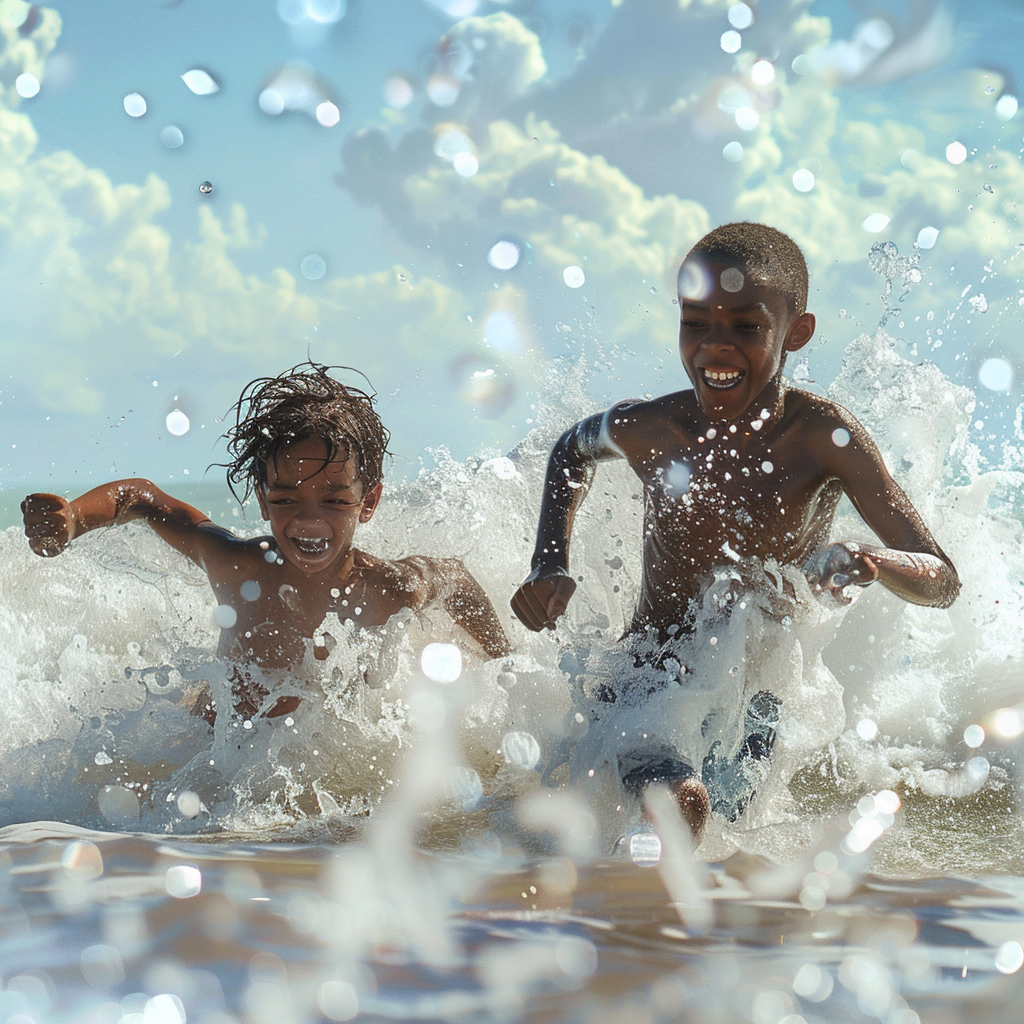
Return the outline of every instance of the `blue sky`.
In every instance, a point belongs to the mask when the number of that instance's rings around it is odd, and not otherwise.
[[[1020,226],[1022,122],[1010,104],[1023,73],[1021,15],[1016,5],[816,3],[729,4],[706,0],[509,0],[308,0],[327,25],[298,17],[303,0],[72,1],[32,11],[22,0],[0,0],[0,290],[3,294],[0,489],[77,487],[128,474],[180,481],[219,459],[217,421],[251,377],[276,373],[306,357],[355,366],[370,376],[395,439],[396,473],[411,472],[426,449],[447,444],[459,456],[511,449],[529,429],[553,357],[589,359],[593,403],[684,386],[674,351],[674,272],[679,259],[702,231],[725,219],[762,219],[792,233],[808,255],[820,328],[807,371],[827,385],[853,336],[878,324],[883,282],[866,260],[871,244],[888,240],[921,263],[921,277],[887,325],[908,357],[929,358],[980,393],[980,436],[1007,436],[1020,396]],[[328,127],[303,112],[261,112],[258,96],[282,67],[300,61],[341,115]],[[213,95],[193,95],[179,76],[195,66],[211,72],[222,87]],[[385,84],[400,75],[413,96],[405,108],[385,102]],[[130,118],[122,102],[133,91],[146,97],[146,115]],[[189,431],[175,436],[165,418],[177,408],[188,416]],[[20,95],[15,80],[28,73],[40,81],[38,95]],[[170,149],[160,141],[167,126],[179,127],[185,143]],[[489,253],[499,241],[518,256],[511,268]],[[322,258],[323,276],[303,276],[304,257]],[[939,232],[932,248],[913,248],[929,226]]]

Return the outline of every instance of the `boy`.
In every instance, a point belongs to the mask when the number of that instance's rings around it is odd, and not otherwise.
[[[775,561],[802,567],[814,589],[841,597],[845,586],[879,582],[907,601],[940,607],[951,605],[960,588],[956,572],[899,486],[891,479],[872,440],[848,411],[829,400],[788,386],[780,376],[786,354],[803,348],[813,336],[816,318],[807,311],[807,268],[799,248],[787,235],[762,225],[741,222],[714,229],[694,246],[679,269],[680,357],[693,388],[648,401],[623,402],[570,428],[556,443],[549,461],[532,570],[511,600],[514,613],[531,630],[552,628],[577,586],[568,571],[568,547],[575,513],[587,492],[597,462],[624,457],[644,486],[645,522],[640,596],[627,636],[653,633],[661,642],[692,630],[692,606],[712,579],[714,569],[739,560]],[[651,772],[633,767],[623,780],[635,793],[654,780],[669,781],[697,836],[708,811],[707,791],[684,760],[658,751]],[[739,757],[763,760],[771,750],[778,701],[762,691],[747,710],[748,737]],[[827,542],[837,505],[844,491],[884,546]]]
[[[366,393],[330,378],[327,367],[309,362],[278,376],[251,381],[236,404],[236,424],[228,433],[228,486],[244,485],[243,501],[254,492],[263,518],[270,523],[271,536],[245,540],[212,523],[206,515],[140,479],[105,484],[72,501],[50,494],[30,494],[21,505],[31,549],[45,558],[59,554],[80,534],[105,526],[143,518],[166,542],[204,569],[218,601],[217,620],[222,629],[217,653],[232,662],[233,703],[236,711],[248,719],[264,709],[268,718],[290,713],[301,701],[295,694],[267,700],[271,675],[295,667],[326,616],[330,611],[362,628],[379,627],[402,608],[420,609],[437,600],[492,658],[507,654],[510,646],[488,598],[459,560],[414,556],[388,562],[352,547],[356,526],[372,518],[382,494],[382,466],[389,436]],[[217,709],[210,704],[196,710],[212,721]],[[327,658],[327,648],[313,646],[314,656]]]

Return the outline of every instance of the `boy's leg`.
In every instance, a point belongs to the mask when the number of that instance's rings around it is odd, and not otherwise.
[[[755,694],[748,703],[744,716],[744,741],[734,758],[727,760],[716,755],[721,742],[717,740],[704,760],[701,773],[703,782],[711,796],[711,808],[733,823],[743,814],[767,774],[770,757],[776,738],[781,702],[774,694],[764,690]]]
[[[699,844],[711,807],[707,791],[691,765],[681,757],[675,748],[667,744],[651,744],[619,755],[619,769],[624,788],[642,802],[644,790],[652,784],[661,783],[668,786],[690,828],[695,844]]]

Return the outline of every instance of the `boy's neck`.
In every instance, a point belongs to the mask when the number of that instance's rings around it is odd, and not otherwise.
[[[785,394],[787,389],[780,371],[744,410],[741,414],[731,419],[713,419],[701,410],[702,418],[706,420],[709,427],[719,431],[734,424],[739,428],[749,428],[754,421],[760,421],[765,431],[780,421],[785,403]]]

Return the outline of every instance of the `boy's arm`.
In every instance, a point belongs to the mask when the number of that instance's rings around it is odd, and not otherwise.
[[[104,484],[71,501],[54,494],[38,493],[27,496],[22,505],[26,536],[33,551],[44,557],[52,557],[66,549],[72,540],[82,534],[103,527],[143,519],[170,545],[201,566],[210,542],[233,536],[211,523],[206,515],[186,503],[167,495],[150,482],[142,479],[130,479]]]
[[[411,584],[412,606],[419,609],[439,600],[455,622],[469,633],[489,657],[494,658],[511,654],[511,645],[491,603],[480,585],[458,558],[438,559],[421,556],[413,556],[398,563],[414,571],[416,578]]]
[[[835,473],[852,503],[866,523],[882,541],[884,547],[851,542],[835,544],[812,556],[806,567],[810,581],[823,589],[841,590],[846,585],[866,585],[877,580],[900,597],[912,603],[944,608],[950,606],[958,595],[961,586],[955,567],[935,541],[913,504],[888,472],[878,448],[862,426],[847,413],[840,424],[850,435],[850,443],[840,448],[834,444],[830,428],[826,463],[832,462]]]
[[[597,462],[625,456],[609,435],[608,419],[613,410],[583,420],[562,435],[553,447],[548,464],[540,512],[536,544],[531,564],[531,571],[511,599],[511,608],[523,624],[533,631],[554,627],[555,621],[565,610],[577,585],[568,572],[568,551],[575,515],[590,487]]]

